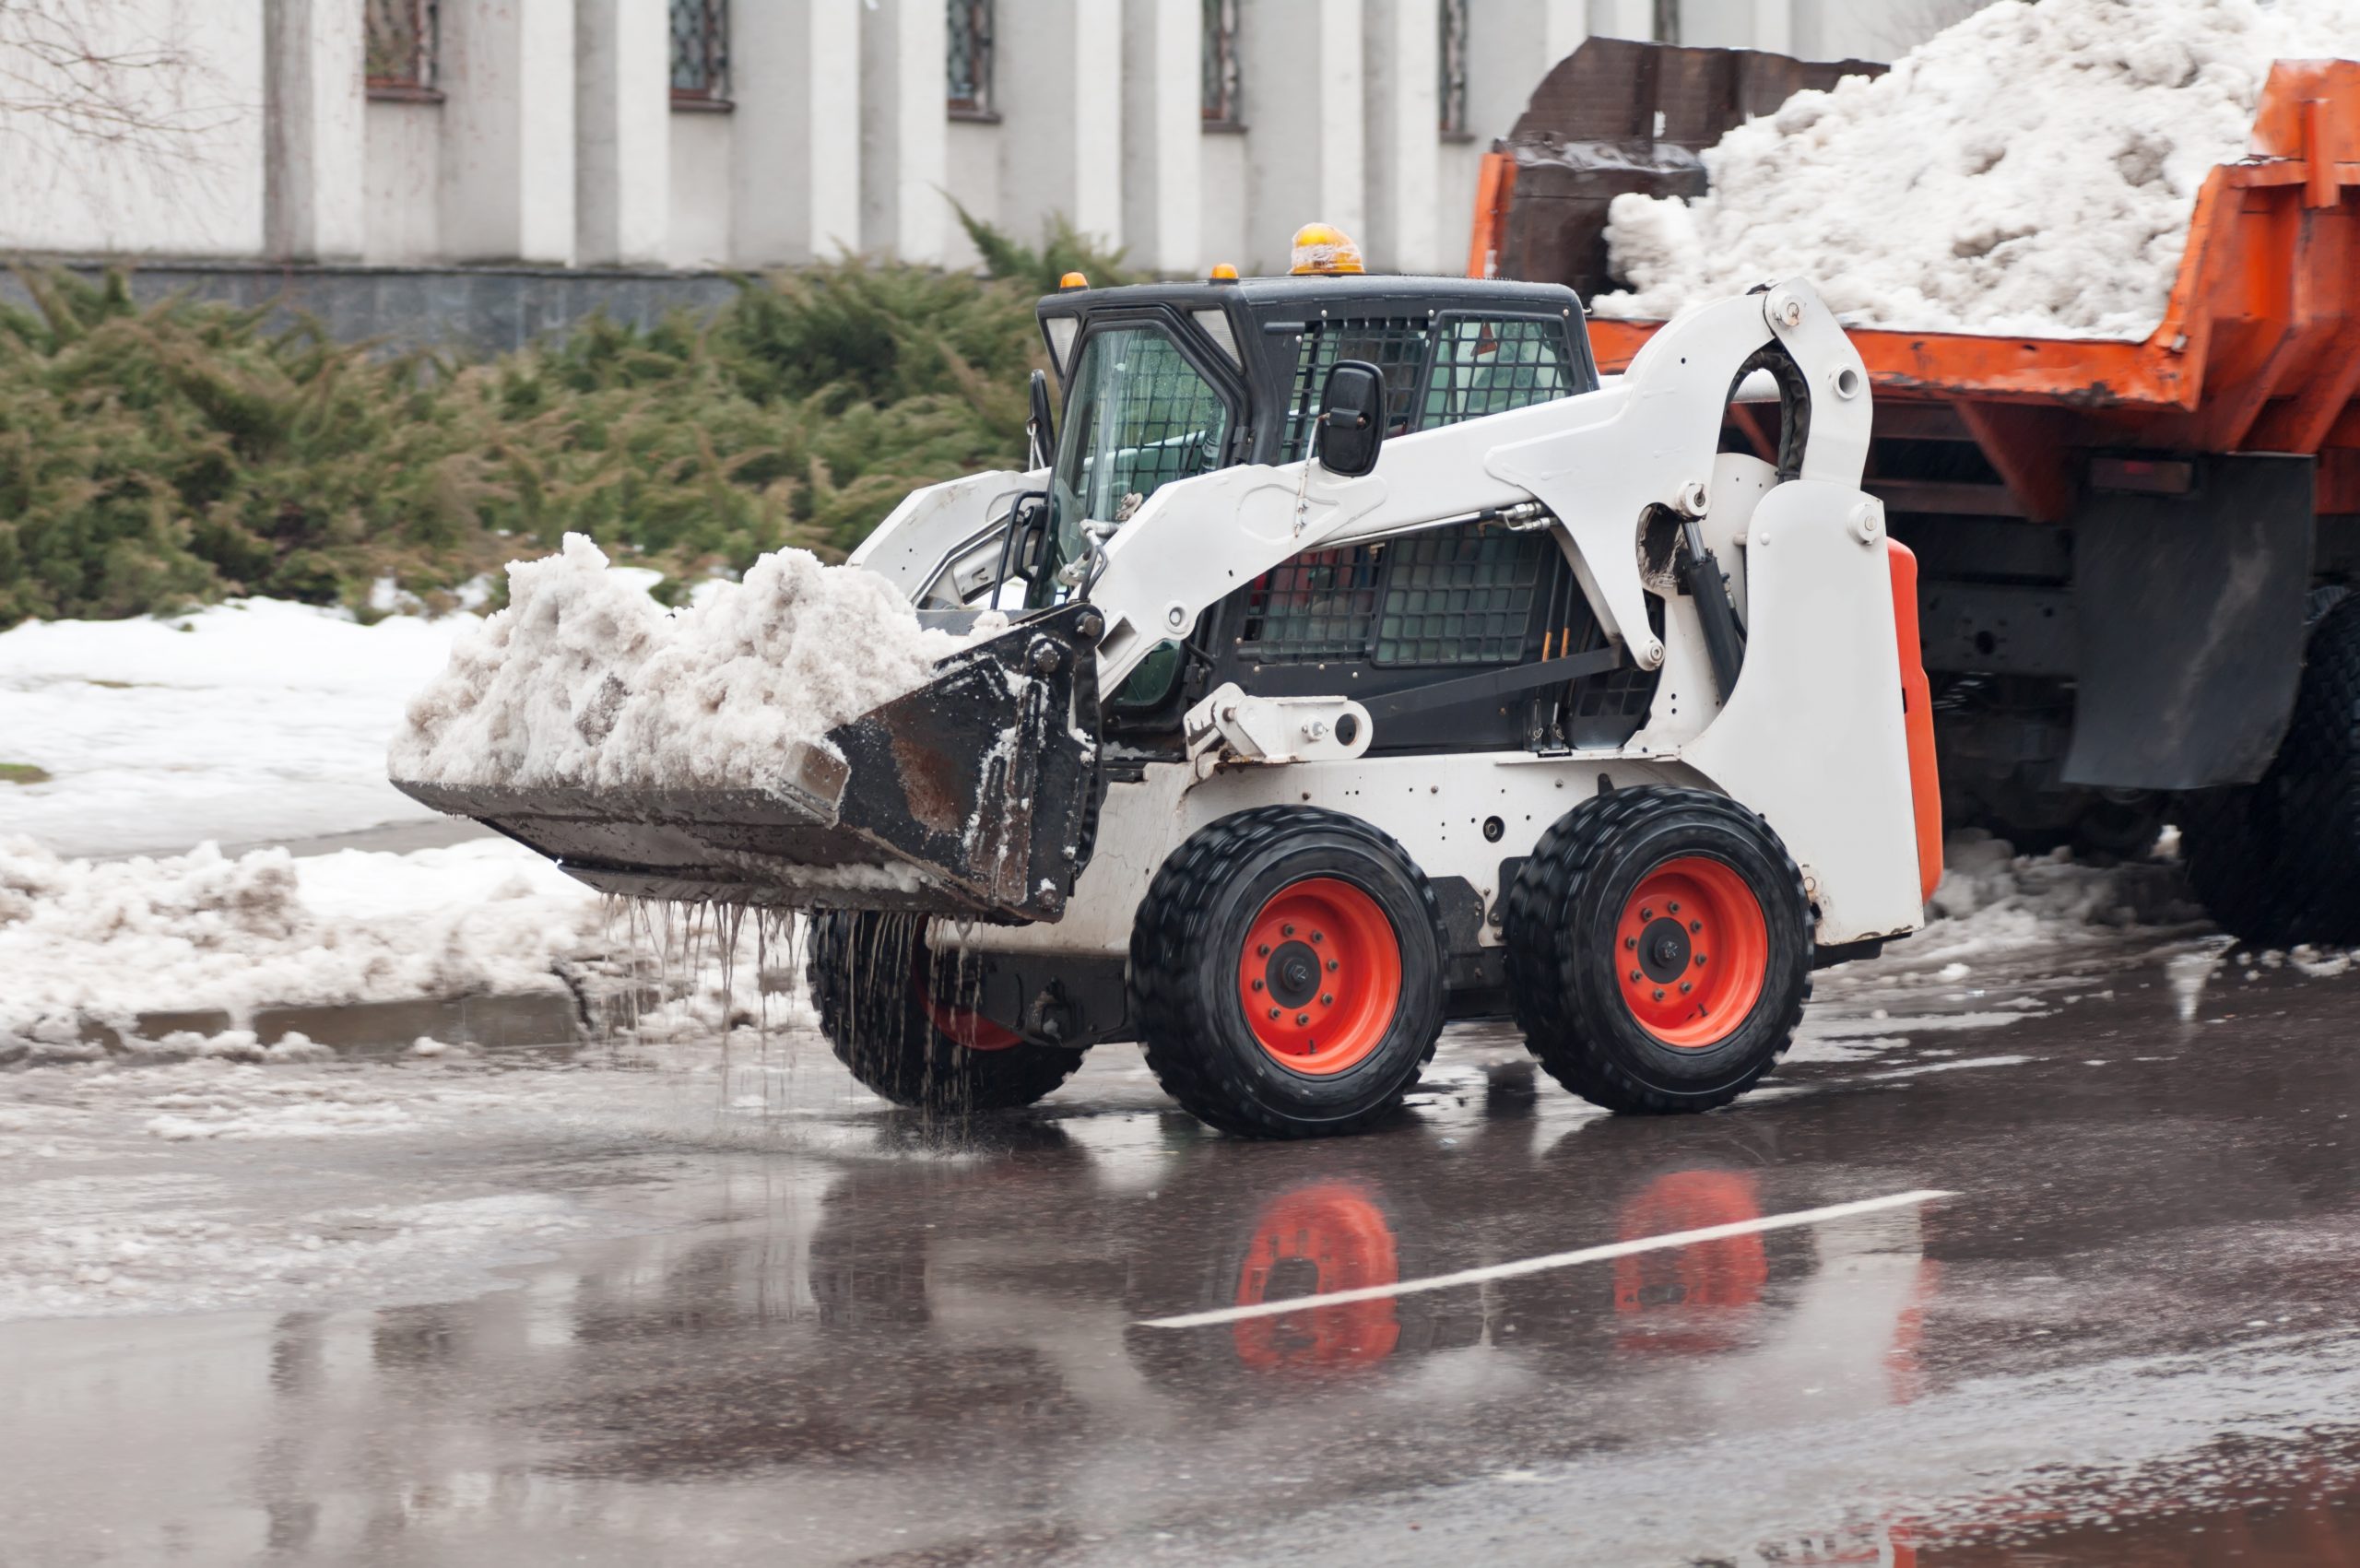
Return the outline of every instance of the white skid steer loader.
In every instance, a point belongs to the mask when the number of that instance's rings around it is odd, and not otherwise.
[[[1544,1067],[1575,1093],[1621,1112],[1702,1111],[1742,1094],[1789,1044],[1815,968],[1915,930],[1941,863],[1929,714],[1916,648],[1914,569],[1861,484],[1870,398],[1861,362],[1810,285],[1795,279],[1693,312],[1662,330],[1617,383],[1600,384],[1576,297],[1559,287],[1455,279],[1316,276],[1061,290],[1038,307],[1065,396],[1061,429],[1035,373],[1032,471],[983,473],[913,493],[853,558],[898,583],[928,619],[957,629],[995,605],[1016,623],[943,662],[937,679],[798,751],[780,789],[634,796],[407,788],[435,805],[488,820],[612,892],[808,908],[808,972],[823,1028],[856,1077],[891,1101],[956,1113],[1030,1103],[1065,1080],[1091,1044],[1137,1039],[1164,1088],[1203,1121],[1240,1135],[1291,1137],[1356,1131],[1397,1106],[1450,1019],[1513,1016]],[[1718,450],[1729,402],[1776,398],[1779,462]]]

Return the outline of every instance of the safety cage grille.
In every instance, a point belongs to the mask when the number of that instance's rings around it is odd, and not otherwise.
[[[1307,552],[1265,574],[1250,588],[1239,643],[1240,654],[1261,664],[1287,664],[1328,660],[1364,660],[1381,668],[1512,664],[1525,658],[1534,638],[1536,604],[1567,596],[1556,589],[1563,559],[1546,535],[1509,533],[1471,525],[1431,531],[1387,544]]]
[[[1571,395],[1576,388],[1575,362],[1563,324],[1550,319],[1448,315],[1437,322],[1426,317],[1365,317],[1310,323],[1301,336],[1278,462],[1298,461],[1307,454],[1328,374],[1339,360],[1360,360],[1376,365],[1385,379],[1387,434],[1438,427]]]

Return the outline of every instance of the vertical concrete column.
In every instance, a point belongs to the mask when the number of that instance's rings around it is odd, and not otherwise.
[[[947,58],[946,6],[938,0],[875,0],[873,8],[862,4],[859,139],[862,224],[860,241],[863,250],[913,263],[938,264],[944,257],[951,215],[942,189],[946,176]]]
[[[442,0],[441,6],[443,129],[440,182],[441,230],[444,250],[454,261],[520,261],[565,264],[572,260],[575,237],[574,19],[572,0]]]
[[[577,142],[575,171],[576,259],[584,265],[651,265],[662,261],[669,217],[668,0],[577,0],[575,104]]]
[[[863,242],[863,6],[856,0],[761,0],[733,7],[731,88],[735,101],[733,164],[734,257],[740,265],[798,264],[859,250]],[[938,147],[942,115],[942,60],[937,51],[933,111]]]
[[[1655,38],[1655,0],[1588,0],[1588,31],[1594,35],[1646,41]]]
[[[1132,263],[1160,273],[1190,273],[1216,261],[1243,259],[1205,256],[1200,244],[1202,0],[1125,0],[1122,63],[1123,232]]]
[[[355,259],[363,252],[366,172],[363,23],[361,8],[340,0],[265,0],[265,221],[266,251],[276,260]]]
[[[1004,226],[1028,242],[1052,213],[1063,213],[1078,230],[1118,249],[1124,242],[1123,141],[1124,14],[1118,0],[1026,0],[997,6],[995,110],[1001,115],[1000,210]]]
[[[1358,0],[1249,0],[1241,9],[1241,111],[1246,127],[1247,243],[1255,271],[1286,271],[1291,236],[1302,225],[1315,220],[1333,224],[1360,240],[1365,228],[1363,13]]]
[[[1469,46],[1469,130],[1482,148],[1508,132],[1526,107],[1534,89],[1553,67],[1575,50],[1590,35],[1598,1],[1568,0],[1481,0],[1471,7]],[[1641,0],[1635,9],[1646,12],[1646,0]]]
[[[1438,218],[1440,0],[1369,0],[1365,12],[1364,56],[1367,233],[1360,237],[1371,269],[1409,273],[1432,273],[1441,269]]]

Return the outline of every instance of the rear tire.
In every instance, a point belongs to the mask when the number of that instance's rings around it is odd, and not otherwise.
[[[992,1049],[961,1043],[937,1027],[927,989],[949,978],[950,964],[923,946],[925,921],[921,916],[869,912],[825,911],[812,914],[807,974],[820,1026],[839,1060],[863,1086],[895,1104],[948,1116],[1027,1106],[1057,1088],[1082,1065],[1082,1051],[1008,1041],[1007,1032],[971,1019],[965,1030]]]
[[[1509,990],[1517,1021],[1540,1065],[1571,1091],[1611,1111],[1662,1114],[1703,1111],[1729,1102],[1756,1083],[1789,1044],[1811,987],[1812,928],[1800,870],[1761,818],[1727,797],[1690,789],[1646,785],[1599,796],[1570,810],[1543,835],[1509,891],[1504,926]]]
[[[2293,713],[2277,756],[2257,784],[2191,796],[2182,829],[2182,852],[2194,890],[2212,918],[2238,938],[2260,947],[2283,947],[2304,941],[2340,944],[2360,943],[2360,595],[2326,597],[2326,608],[2311,631]]]
[[[1199,1119],[1221,1130],[1250,1138],[1301,1138],[1357,1132],[1394,1111],[1434,1051],[1444,1017],[1443,937],[1436,905],[1423,876],[1394,840],[1363,820],[1333,811],[1288,805],[1240,812],[1200,830],[1166,858],[1138,911],[1130,948],[1131,1006],[1149,1065],[1167,1092]]]

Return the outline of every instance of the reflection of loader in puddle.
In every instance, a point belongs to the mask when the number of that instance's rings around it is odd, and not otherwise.
[[[1395,1283],[1400,1279],[1396,1237],[1382,1209],[1365,1190],[1351,1183],[1317,1183],[1283,1195],[1262,1209],[1238,1274],[1234,1304],[1242,1306]],[[1305,1307],[1301,1313],[1245,1320],[1231,1330],[1238,1361],[1257,1371],[1322,1372],[1379,1362],[1393,1354],[1401,1338],[1396,1301],[1391,1298]]]

